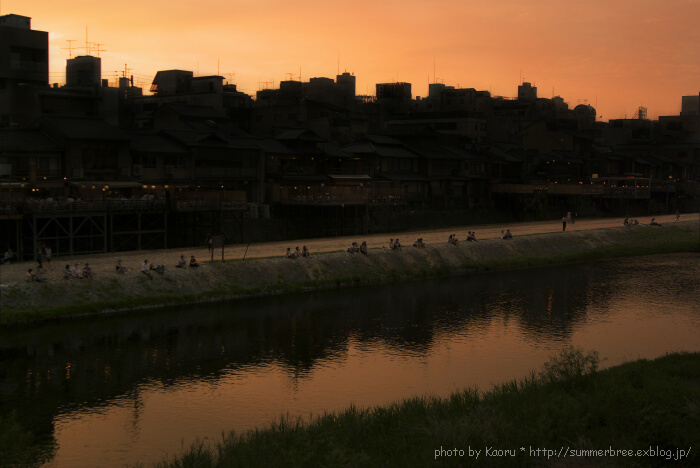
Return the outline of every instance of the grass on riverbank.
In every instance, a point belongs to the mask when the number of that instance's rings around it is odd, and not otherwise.
[[[552,358],[540,373],[532,373],[529,378],[500,385],[482,395],[476,390],[462,391],[444,399],[430,397],[416,398],[382,408],[366,409],[351,408],[341,413],[319,416],[308,424],[284,418],[266,430],[250,431],[242,435],[230,434],[213,447],[198,443],[176,458],[158,463],[158,468],[343,466],[348,467],[384,466],[637,466],[697,466],[700,461],[700,353],[671,354],[653,361],[640,360],[598,372],[598,355],[568,346],[559,357]],[[632,456],[597,454],[594,450],[631,450]],[[480,452],[478,458],[469,455],[469,449]]]

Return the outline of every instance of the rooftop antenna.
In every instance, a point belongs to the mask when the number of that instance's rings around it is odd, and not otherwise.
[[[271,83],[273,88],[274,88],[274,81],[259,81],[259,90],[262,90],[261,85],[265,85],[265,88],[263,89],[270,89],[269,86]]]
[[[223,75],[223,76],[228,78],[232,83],[233,79],[233,78],[236,73],[227,73]]]
[[[97,53],[96,51],[98,58],[100,55],[100,51],[106,51],[106,49],[102,49],[99,47],[106,44],[96,43],[94,43],[93,46],[97,49]]]
[[[434,56],[434,73],[433,75],[434,79],[434,83],[436,83],[436,60]]]
[[[220,60],[221,59],[217,58],[217,76],[220,76]]]
[[[61,49],[66,50],[68,50],[69,54],[69,59],[73,58],[72,57],[72,50],[75,48],[73,48],[71,43],[77,41],[75,40],[66,40],[68,43],[68,47],[64,48]]]
[[[87,56],[88,55],[90,55],[90,44],[88,41],[88,28],[86,25],[86,37],[85,44],[86,42],[85,48]]]

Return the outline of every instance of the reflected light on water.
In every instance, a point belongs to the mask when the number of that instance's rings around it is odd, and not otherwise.
[[[44,327],[5,337],[13,369],[0,383],[4,398],[29,418],[43,422],[46,437],[59,444],[48,466],[77,468],[154,462],[177,452],[199,439],[218,441],[223,433],[264,427],[281,417],[302,418],[345,409],[351,404],[368,408],[427,393],[443,397],[463,387],[486,389],[497,383],[525,377],[568,343],[599,352],[606,366],[642,357],[653,358],[676,350],[700,350],[700,258],[669,255],[457,278],[239,302],[231,304],[141,314]]]

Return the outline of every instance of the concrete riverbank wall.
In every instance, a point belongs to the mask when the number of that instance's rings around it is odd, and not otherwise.
[[[645,225],[629,229],[621,227],[517,236],[511,240],[488,239],[477,242],[462,242],[458,245],[432,244],[420,249],[407,244],[400,252],[381,248],[370,249],[368,257],[358,253],[336,252],[316,254],[310,258],[288,259],[284,257],[204,262],[200,268],[175,269],[173,265],[166,265],[166,273],[149,279],[135,268],[127,275],[111,271],[101,273],[91,280],[53,278],[43,283],[27,282],[22,279],[3,282],[0,291],[0,325],[11,325],[44,320],[143,309],[145,314],[152,307],[200,303],[313,290],[387,283],[414,278],[429,278],[476,273],[486,271],[578,262],[617,257],[690,251],[689,261],[700,260],[700,234],[698,221],[686,221],[656,227]]]

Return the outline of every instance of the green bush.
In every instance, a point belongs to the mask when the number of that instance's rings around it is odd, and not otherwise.
[[[574,381],[586,375],[594,374],[598,370],[600,363],[599,353],[595,351],[584,352],[582,348],[576,347],[572,345],[568,345],[561,351],[559,355],[550,357],[549,361],[544,364],[544,368],[539,375],[540,379],[545,382],[551,382]]]

